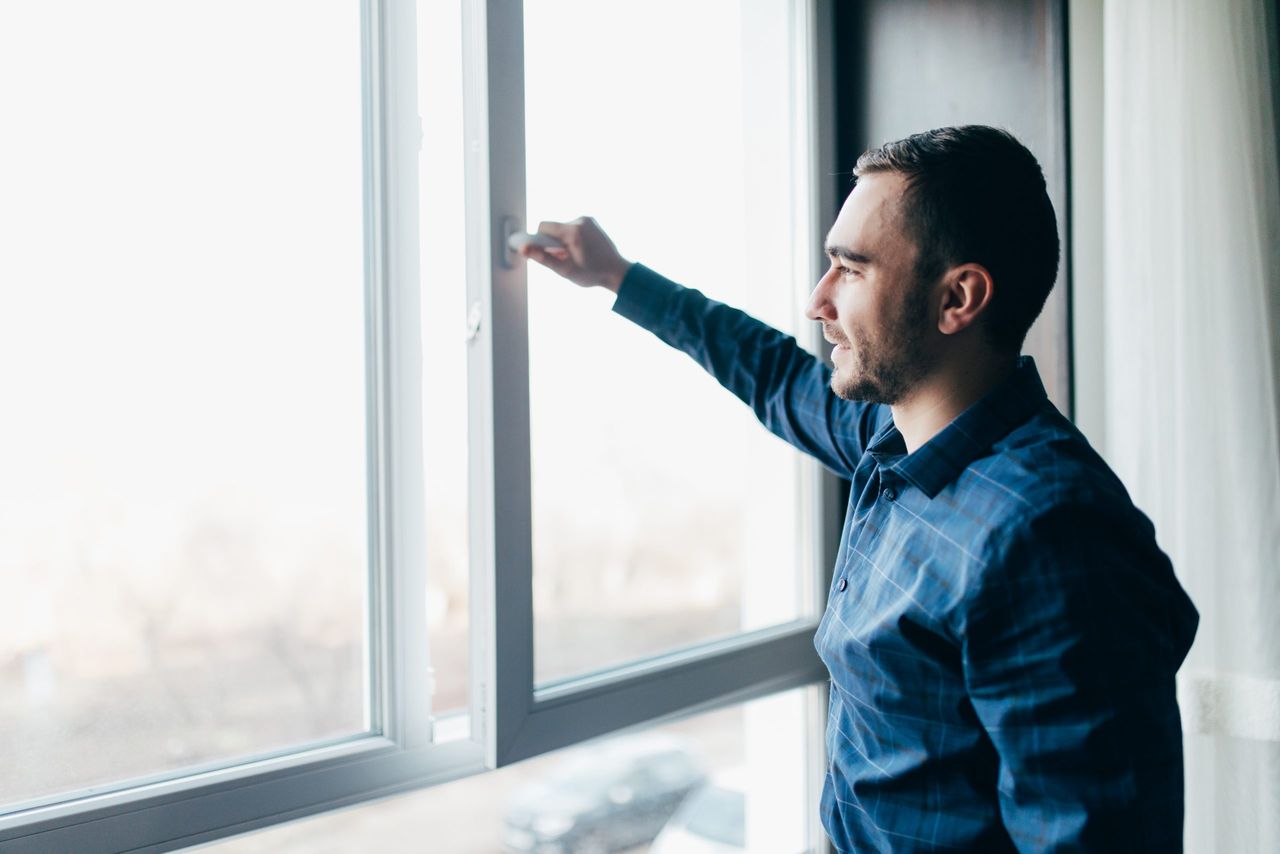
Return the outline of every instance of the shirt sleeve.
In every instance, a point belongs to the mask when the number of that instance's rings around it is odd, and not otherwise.
[[[1182,736],[1174,677],[1191,643],[1199,617],[1155,543],[1149,522],[1136,511],[1092,505],[1056,506],[1017,528],[1002,556],[989,565],[968,610],[963,642],[963,663],[970,700],[999,757],[998,798],[1005,827],[1020,852],[1181,852],[1184,809]]]
[[[799,346],[794,338],[740,311],[673,282],[638,263],[632,265],[621,284],[613,310],[694,359],[722,385],[750,407],[767,429],[803,452],[812,455],[835,474],[849,479],[878,423],[880,406],[846,401],[829,390],[831,368]]]

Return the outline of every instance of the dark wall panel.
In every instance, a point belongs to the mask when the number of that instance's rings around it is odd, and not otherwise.
[[[1033,151],[1044,169],[1062,240],[1062,261],[1057,282],[1042,315],[1028,337],[1024,351],[1035,357],[1051,397],[1063,412],[1070,413],[1070,371],[1068,197],[1065,4],[1047,0],[868,0],[835,3],[837,86],[837,168],[842,170],[841,200],[850,188],[849,173],[862,150],[927,129],[958,124],[986,124],[1008,129]]]

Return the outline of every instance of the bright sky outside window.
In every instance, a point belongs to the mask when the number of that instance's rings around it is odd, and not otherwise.
[[[581,290],[532,263],[528,272],[537,680],[544,681],[802,617],[803,470],[800,456],[760,428],[751,413],[686,358],[607,310],[611,295]],[[567,220],[581,214],[595,215],[626,255],[787,330],[796,331],[802,290],[794,273],[793,168],[800,153],[793,141],[796,112],[789,5],[736,2],[615,4],[562,0],[530,3],[524,13],[529,228],[542,219]]]
[[[8,5],[0,15],[0,96],[10,128],[0,162],[3,306],[0,316],[0,384],[9,416],[0,450],[0,579],[0,802],[8,804],[84,787],[237,759],[366,730],[366,479],[359,16],[355,5],[300,2],[188,4],[130,2]]]

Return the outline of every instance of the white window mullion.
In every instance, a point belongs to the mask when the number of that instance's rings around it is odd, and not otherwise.
[[[524,263],[508,266],[503,229],[523,228],[525,179],[522,4],[517,0],[490,0],[464,4],[464,102],[466,114],[469,367],[471,444],[473,623],[473,711],[489,767],[496,767],[525,720],[532,699],[532,614],[527,314]]]
[[[385,665],[385,651],[393,645],[388,615],[382,605],[389,580],[385,571],[388,549],[388,486],[382,472],[386,471],[388,447],[386,409],[387,335],[383,327],[387,295],[384,288],[389,260],[385,236],[387,214],[381,176],[385,172],[384,125],[385,106],[380,102],[384,78],[381,58],[382,4],[375,1],[361,3],[362,65],[361,69],[364,233],[365,355],[367,447],[368,564],[370,568],[365,612],[367,645],[364,667],[366,679],[366,726],[375,731],[384,731],[388,708],[393,708]]]
[[[370,104],[371,156],[367,158],[366,186],[376,194],[372,203],[370,256],[383,259],[382,275],[374,278],[370,291],[376,295],[372,324],[371,366],[382,365],[374,387],[381,390],[376,434],[386,450],[377,460],[381,516],[375,531],[383,545],[373,578],[383,586],[372,599],[386,617],[382,632],[371,635],[384,641],[381,690],[372,692],[384,702],[383,732],[404,748],[425,747],[431,743],[431,672],[426,617],[426,568],[423,431],[418,194],[418,163],[421,129],[418,113],[416,58],[416,3],[411,0],[382,0],[378,31],[377,44],[370,49],[365,71],[370,77],[365,103]]]

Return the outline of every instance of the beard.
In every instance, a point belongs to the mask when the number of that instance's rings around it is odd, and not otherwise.
[[[924,281],[915,284],[901,305],[900,309],[885,327],[871,330],[854,330],[858,335],[850,340],[847,364],[834,368],[830,381],[831,390],[842,399],[889,405],[900,403],[930,373],[934,361],[925,344],[929,289]]]

